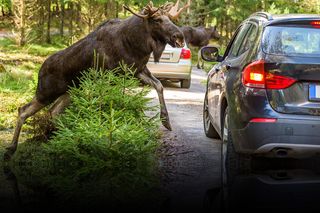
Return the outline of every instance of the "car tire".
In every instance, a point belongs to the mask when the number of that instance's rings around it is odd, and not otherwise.
[[[191,79],[185,79],[181,80],[181,88],[189,89],[191,85]]]
[[[234,144],[231,132],[229,127],[230,119],[228,106],[225,110],[223,122],[222,127],[223,125],[222,134],[221,159],[221,163],[222,183],[224,185],[226,185],[232,182],[233,177],[239,174],[248,173],[250,172],[251,168],[252,161],[252,157],[248,155],[237,153],[234,147]]]
[[[207,95],[205,95],[203,110],[203,123],[205,135],[210,138],[219,139],[220,139],[220,137],[218,133],[213,126],[210,119],[208,109],[208,104]]]

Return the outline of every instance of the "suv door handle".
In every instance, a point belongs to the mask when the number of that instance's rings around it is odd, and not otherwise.
[[[225,71],[229,70],[231,67],[231,65],[227,64],[225,65],[223,65],[222,70]]]
[[[219,68],[215,68],[215,72],[224,71],[229,70],[231,67],[231,65],[227,64],[225,65],[223,65]]]

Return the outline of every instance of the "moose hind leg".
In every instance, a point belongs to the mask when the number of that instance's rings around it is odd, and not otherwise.
[[[201,68],[204,69],[204,60],[201,59]]]
[[[143,72],[138,73],[137,76],[143,82],[154,87],[158,94],[160,105],[160,117],[162,121],[163,126],[167,128],[167,129],[171,131],[172,130],[171,125],[169,119],[168,111],[167,111],[165,102],[163,94],[163,87],[160,81],[152,75],[150,71],[149,71],[146,67]]]
[[[47,105],[42,104],[35,99],[37,98],[34,98],[31,102],[18,109],[18,119],[14,134],[12,142],[10,146],[6,148],[7,150],[4,156],[4,157],[5,160],[9,160],[11,157],[15,152],[17,148],[19,136],[21,131],[21,129],[26,119],[33,115]]]
[[[70,103],[70,95],[67,93],[64,94],[57,99],[54,104],[50,107],[49,112],[52,118],[58,115],[59,114],[61,114],[64,110]]]
[[[198,52],[197,68],[200,69],[201,69],[201,64],[200,66],[201,60],[201,48]]]

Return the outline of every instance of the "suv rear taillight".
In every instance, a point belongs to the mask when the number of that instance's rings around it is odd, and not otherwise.
[[[314,21],[310,22],[311,25],[315,28],[320,28],[320,21]]]
[[[246,66],[243,71],[242,76],[242,84],[248,87],[255,88],[278,89],[284,89],[289,87],[296,82],[296,80],[292,78],[265,72],[265,64],[264,60],[259,60],[254,62],[253,62]]]
[[[186,49],[182,48],[180,58],[183,59],[190,59],[191,57],[191,53],[190,49]]]

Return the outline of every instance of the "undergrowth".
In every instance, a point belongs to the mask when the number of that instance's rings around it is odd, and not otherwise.
[[[32,187],[41,185],[49,188],[62,197],[79,196],[79,198],[88,201],[88,197],[109,197],[118,201],[134,201],[141,194],[148,193],[150,189],[156,185],[157,167],[156,150],[157,148],[159,117],[151,118],[145,115],[146,111],[154,110],[155,106],[150,108],[149,99],[145,97],[149,89],[139,87],[139,82],[134,76],[134,72],[128,67],[124,65],[113,70],[99,70],[91,69],[84,73],[79,86],[70,88],[71,105],[59,117],[54,120],[56,130],[50,140],[46,142],[32,140],[21,144],[11,162],[13,168],[20,180],[24,180],[27,185]],[[88,188],[93,186],[93,190]]]

